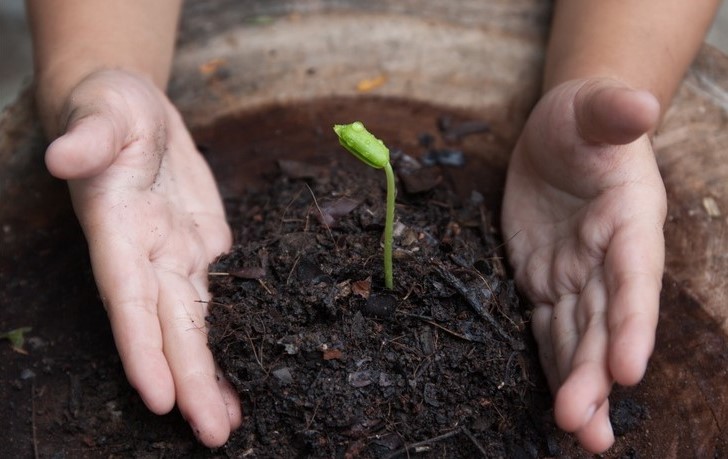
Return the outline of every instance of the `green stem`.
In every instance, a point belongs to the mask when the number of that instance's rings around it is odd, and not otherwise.
[[[392,249],[393,243],[393,231],[395,204],[395,197],[396,189],[394,173],[392,167],[388,161],[384,167],[386,175],[387,181],[386,215],[384,233],[384,267],[385,287],[390,290],[393,289]]]

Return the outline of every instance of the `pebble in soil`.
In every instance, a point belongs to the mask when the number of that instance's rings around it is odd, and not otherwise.
[[[463,201],[447,189],[436,165],[428,167],[401,153],[392,155],[400,184],[396,210],[394,267],[395,289],[387,292],[383,286],[381,238],[384,215],[384,175],[359,164],[336,162],[326,167],[289,161],[280,162],[281,173],[266,191],[226,200],[227,211],[236,236],[236,246],[212,265],[209,343],[217,362],[241,395],[245,421],[225,447],[229,455],[249,454],[256,457],[406,457],[415,453],[429,457],[536,457],[549,453],[554,427],[545,414],[551,402],[538,366],[535,348],[529,336],[526,312],[502,264],[502,243],[491,223],[491,216],[476,193]]]

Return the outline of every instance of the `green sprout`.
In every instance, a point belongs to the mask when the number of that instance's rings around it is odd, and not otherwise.
[[[342,146],[364,163],[376,169],[385,169],[387,184],[386,213],[384,232],[384,266],[385,288],[393,290],[392,255],[394,211],[395,205],[395,182],[394,173],[389,160],[389,150],[382,141],[378,139],[367,130],[361,122],[356,121],[347,125],[335,125],[333,129],[337,135]]]
[[[25,338],[25,334],[31,331],[31,327],[22,327],[5,332],[0,332],[0,340],[5,339],[9,341],[11,345],[13,350],[19,353],[23,354],[27,354],[27,352],[24,348]]]

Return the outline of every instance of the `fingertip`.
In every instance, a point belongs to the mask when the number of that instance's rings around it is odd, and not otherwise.
[[[191,406],[183,400],[179,400],[179,404],[180,410],[192,429],[196,438],[207,447],[214,448],[220,447],[226,443],[234,427],[231,421],[231,413],[227,406],[221,399],[211,400],[208,396],[206,405],[203,401],[199,400],[197,406]]]
[[[607,384],[602,378],[594,377],[595,369],[585,364],[574,370],[557,392],[555,398],[554,405],[555,419],[558,426],[563,430],[569,432],[577,432],[584,428],[590,423],[600,407],[606,402],[611,388],[611,383]]]
[[[239,405],[236,408],[232,405],[228,405],[228,415],[230,423],[231,432],[236,430],[242,425],[243,421],[242,411]]]
[[[563,430],[567,432],[576,432],[584,426],[593,415],[596,410],[596,405],[591,405],[583,408],[578,406],[580,404],[578,400],[575,400],[571,391],[566,385],[562,385],[556,393],[554,401],[554,417],[557,425]]]
[[[654,268],[658,273],[647,271],[647,273],[627,271],[614,277],[611,283],[609,322],[609,355],[608,362],[610,374],[619,385],[630,386],[637,384],[644,377],[649,359],[654,349],[657,325],[659,318],[659,298],[661,286],[660,268]],[[626,258],[618,261],[625,266],[638,266],[639,260]],[[643,247],[650,247],[646,242]],[[661,266],[658,262],[654,266]],[[640,250],[636,248],[632,252]]]
[[[661,111],[660,105],[656,97],[648,91],[623,88],[617,91],[615,95],[612,123],[614,124],[615,138],[613,144],[627,144],[646,134],[651,134],[658,126]]]
[[[630,94],[627,96],[632,98],[633,108],[636,114],[636,124],[640,126],[643,132],[649,132],[654,130],[658,125],[661,113],[661,107],[660,103],[654,94],[646,90],[627,90]]]
[[[588,423],[580,430],[575,434],[583,448],[592,453],[597,454],[603,453],[611,447],[615,440],[612,426],[609,417],[609,404],[606,400],[594,414]]]
[[[145,405],[152,412],[158,415],[168,414],[175,407],[176,394],[171,373],[163,356],[147,353],[142,357],[139,352],[136,356],[135,362],[129,362],[125,369],[130,385],[136,389]]]
[[[240,424],[241,420],[239,404],[232,390],[228,391],[224,389],[216,375],[197,373],[181,379],[178,383],[178,406],[183,416],[189,424],[199,441],[208,447],[213,448],[222,446],[228,439],[232,430]]]
[[[648,91],[631,89],[611,80],[598,80],[585,84],[578,92],[574,101],[578,129],[582,137],[589,142],[616,145],[623,145],[634,141],[643,135],[655,130],[659,121],[661,111],[659,102],[655,96]]]
[[[222,426],[218,428],[212,429],[205,427],[197,427],[197,424],[190,423],[190,425],[196,438],[203,444],[209,448],[218,448],[223,446],[228,441],[231,430],[229,426],[226,427]]]
[[[648,362],[654,348],[654,334],[645,334],[643,329],[640,327],[637,331],[621,330],[610,346],[609,359],[610,372],[617,383],[624,386],[632,386],[638,384],[643,378],[646,371]],[[628,337],[637,337],[637,339],[631,339]]]
[[[131,306],[142,304],[138,302],[110,302],[107,310],[112,327],[115,342],[125,373],[130,384],[138,393],[149,410],[158,415],[166,414],[174,408],[176,397],[176,392],[174,382],[170,368],[162,351],[161,340],[157,323],[148,319],[144,306]]]
[[[162,415],[170,413],[174,407],[174,395],[170,396],[169,393],[160,394],[158,393],[145,393],[138,391],[146,407],[153,413],[157,415]]]
[[[66,180],[86,178],[96,175],[108,167],[113,161],[123,143],[116,131],[113,121],[106,116],[98,114],[71,121],[68,130],[49,145],[45,155],[46,167],[53,176]]]
[[[218,383],[223,400],[225,404],[230,422],[231,430],[233,431],[240,427],[243,421],[242,410],[239,397],[237,392],[231,384],[224,378],[220,377]]]

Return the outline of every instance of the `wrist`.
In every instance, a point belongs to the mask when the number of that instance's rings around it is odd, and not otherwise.
[[[545,93],[559,85],[569,82],[580,81],[584,84],[595,81],[611,82],[616,87],[621,87],[629,89],[647,91],[655,97],[663,108],[667,106],[672,96],[673,88],[665,86],[664,81],[654,80],[643,72],[636,71],[632,66],[619,64],[611,66],[605,62],[582,62],[577,59],[567,59],[557,64],[547,66],[543,83],[543,92]]]
[[[630,88],[649,91],[658,100],[663,111],[667,108],[686,71],[702,42],[705,32],[710,24],[718,3],[713,0],[702,2],[647,2],[635,0],[608,2],[569,0],[556,1],[548,47],[544,79],[544,90],[550,89],[565,81],[588,78],[608,78],[620,81]]]
[[[104,68],[100,65],[89,62],[79,63],[68,61],[59,65],[50,64],[41,69],[36,70],[34,85],[35,85],[35,100],[42,126],[48,139],[52,140],[62,134],[64,113],[71,93],[78,84],[94,72]]]
[[[28,17],[33,39],[38,103],[44,127],[48,135],[54,137],[58,132],[61,117],[69,96],[77,85],[95,71],[106,69],[119,69],[150,78],[160,88],[165,88],[170,69],[180,6],[180,0],[155,1],[141,0],[110,0],[101,2],[81,0],[65,0],[61,2],[42,0],[27,0]]]
[[[114,70],[134,75],[153,82],[153,77],[133,65],[119,66],[112,66],[106,63],[89,59],[69,59],[56,64],[50,63],[36,73],[35,80],[35,97],[41,123],[48,140],[53,140],[64,132],[69,113],[72,95],[77,86],[99,72]]]

